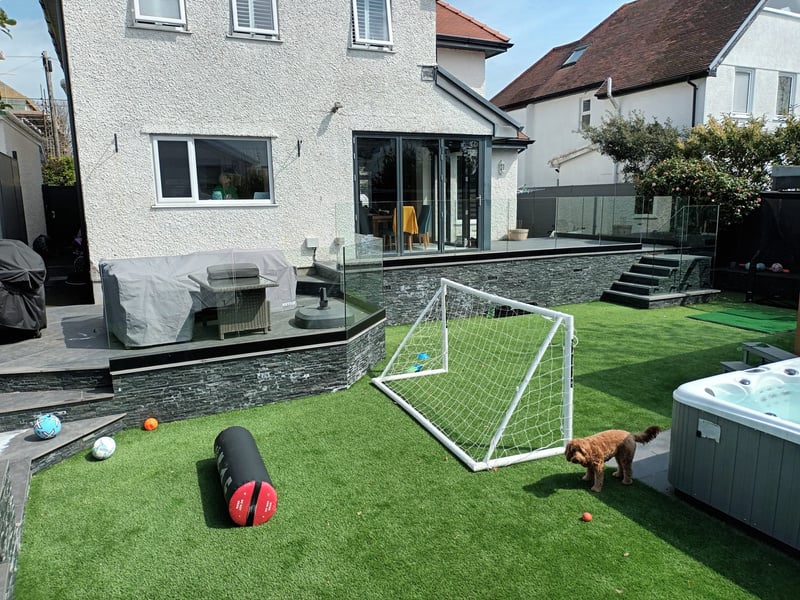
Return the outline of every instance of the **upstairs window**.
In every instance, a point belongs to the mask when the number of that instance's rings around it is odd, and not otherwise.
[[[793,100],[795,93],[795,76],[791,74],[779,74],[778,79],[776,110],[776,114],[782,116],[787,116],[792,114],[794,101]]]
[[[390,0],[352,0],[353,14],[353,43],[358,45],[392,46],[392,41]]]
[[[278,35],[277,12],[277,0],[231,0],[231,8],[233,19],[233,32],[269,35],[274,36]]]
[[[746,70],[736,70],[735,75],[733,102],[732,109],[734,113],[743,114],[750,114],[752,110],[752,85],[753,75],[752,71]]]
[[[562,66],[568,66],[576,63],[588,48],[588,44],[583,46],[580,46],[574,49],[570,55],[565,61]]]
[[[591,120],[591,99],[582,99],[580,107],[581,107],[579,127],[580,130],[583,130],[590,126]]]
[[[153,146],[156,175],[157,201],[159,205],[238,206],[256,203],[274,204],[273,195],[270,140],[253,138],[212,138],[160,136],[153,138]]]
[[[182,27],[186,26],[186,18],[184,0],[134,0],[134,15],[136,23],[141,23]]]

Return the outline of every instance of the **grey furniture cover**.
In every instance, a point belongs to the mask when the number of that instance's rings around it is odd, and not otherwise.
[[[13,332],[28,332],[36,334],[46,326],[45,288],[46,268],[43,258],[21,241],[10,239],[0,239],[0,338],[5,330]]]
[[[99,265],[107,327],[126,347],[142,347],[192,340],[195,313],[206,307],[199,285],[188,278],[189,273],[206,275],[209,266],[237,263],[252,263],[259,267],[260,275],[275,280],[279,286],[265,289],[273,312],[296,309],[296,270],[286,259],[282,251],[277,249],[249,250],[227,249],[176,256],[102,260]]]

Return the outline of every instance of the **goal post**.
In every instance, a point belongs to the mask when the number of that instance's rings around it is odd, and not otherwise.
[[[440,286],[415,321],[380,375],[372,382],[421,424],[425,429],[474,472],[560,454],[572,435],[572,366],[573,320],[571,315],[501,297],[442,278]]]

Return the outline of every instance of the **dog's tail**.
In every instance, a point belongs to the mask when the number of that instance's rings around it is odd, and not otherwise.
[[[637,443],[647,443],[653,440],[660,433],[661,429],[656,426],[651,426],[647,428],[647,429],[640,433],[634,434],[634,438]]]

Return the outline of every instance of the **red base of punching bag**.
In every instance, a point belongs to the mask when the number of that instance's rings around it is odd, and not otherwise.
[[[228,507],[229,515],[236,524],[243,526],[259,525],[269,520],[277,509],[277,493],[273,487],[255,442],[249,431],[241,427],[233,426],[222,431],[217,437],[214,443],[214,451],[223,491]]]

